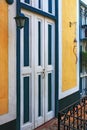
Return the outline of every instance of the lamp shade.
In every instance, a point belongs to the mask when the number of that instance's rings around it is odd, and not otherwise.
[[[9,4],[13,4],[14,0],[7,0],[5,1]]]
[[[17,27],[21,29],[22,28],[23,28],[25,23],[26,17],[25,18],[24,14],[19,14],[21,15],[17,15],[15,18],[16,23]]]
[[[74,38],[74,43],[77,43],[77,40],[78,39]]]

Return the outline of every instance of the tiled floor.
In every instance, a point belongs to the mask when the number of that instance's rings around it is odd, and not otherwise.
[[[58,122],[57,118],[55,118],[53,119],[41,126],[34,130],[58,130]]]

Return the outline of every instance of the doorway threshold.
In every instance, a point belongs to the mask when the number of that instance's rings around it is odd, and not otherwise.
[[[39,127],[34,130],[58,130],[58,119],[56,118],[54,118],[49,121],[45,123]]]

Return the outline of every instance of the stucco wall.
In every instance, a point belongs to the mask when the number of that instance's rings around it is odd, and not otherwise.
[[[13,120],[16,119],[16,24],[14,18],[16,15],[16,1],[11,5],[10,5],[5,1],[7,0],[0,0],[0,18],[0,125],[1,125],[8,122]]]
[[[0,114],[3,114],[8,112],[8,6],[5,1],[1,0],[0,1],[0,13],[1,11],[0,18]]]
[[[58,26],[59,32],[59,64],[59,99],[61,99],[74,93],[78,91],[79,91],[79,0],[60,0],[58,1],[59,5],[59,9],[58,13],[59,19],[59,28]],[[70,28],[69,24],[70,22],[74,23]],[[76,37],[77,42],[74,42],[74,40]]]
[[[70,28],[69,26],[69,22],[76,22],[77,9],[76,0],[62,0],[62,91],[65,91],[70,89],[74,87],[76,87],[77,83],[77,73],[76,68],[77,70],[76,59],[75,52],[73,52],[74,46],[76,46],[76,43],[73,42],[75,37],[76,37],[75,34],[76,28],[75,26],[77,25],[73,24]]]

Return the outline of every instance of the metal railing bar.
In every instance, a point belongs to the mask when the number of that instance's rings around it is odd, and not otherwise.
[[[62,126],[63,130],[87,130],[87,96],[86,96],[81,99],[68,106],[60,111],[59,110],[58,117],[58,130],[62,130],[61,129]]]

